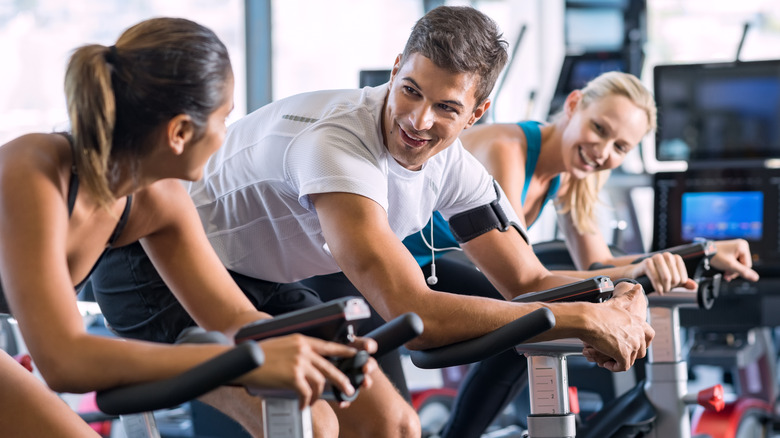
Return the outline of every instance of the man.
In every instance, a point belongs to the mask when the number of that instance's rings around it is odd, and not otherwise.
[[[290,284],[314,276],[342,271],[385,320],[410,311],[421,316],[426,330],[409,348],[430,348],[479,336],[545,305],[556,315],[556,327],[539,339],[577,337],[589,344],[588,356],[613,372],[628,369],[638,357],[643,357],[654,332],[645,320],[646,301],[639,286],[620,284],[615,298],[605,303],[525,304],[432,291],[400,239],[421,229],[434,211],[439,210],[447,220],[456,215],[485,219],[478,211],[502,209],[512,227],[504,223],[479,230],[461,227],[464,251],[507,298],[576,281],[571,278],[552,275],[541,266],[525,240],[525,232],[508,202],[485,169],[463,149],[457,135],[475,123],[491,105],[488,96],[507,58],[506,46],[493,21],[469,7],[440,7],[426,14],[415,26],[402,54],[396,58],[389,84],[375,88],[315,92],[295,96],[267,105],[230,126],[226,143],[208,162],[202,180],[188,187],[210,240],[225,265],[246,291],[262,284],[269,292],[253,299],[268,313],[267,300],[306,306],[305,292]],[[146,293],[146,279],[137,283],[117,277],[127,270],[127,258],[134,266],[143,262],[143,252],[129,248],[114,253],[93,280],[102,307],[117,310],[106,314],[114,329],[129,335],[149,317],[128,315],[126,305],[111,304],[117,289],[127,289],[132,297]],[[387,403],[395,404],[398,396],[377,377],[372,388],[362,394],[347,411],[337,410],[343,435],[380,434],[376,429],[366,430],[365,414],[388,413]],[[286,292],[295,289],[295,298]],[[159,310],[166,313],[176,306]]]

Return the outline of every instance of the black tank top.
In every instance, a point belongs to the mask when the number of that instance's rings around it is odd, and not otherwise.
[[[132,202],[132,195],[126,196],[126,205],[116,227],[110,237],[105,249],[86,277],[80,283],[75,286],[76,293],[81,290],[104,256],[113,246],[121,234],[128,220]],[[71,169],[71,172],[68,189],[68,211],[69,217],[72,214],[76,199],[79,186],[78,175],[74,164]],[[11,314],[6,299],[0,283],[0,313]],[[73,150],[73,137],[68,133],[59,133],[67,138]]]

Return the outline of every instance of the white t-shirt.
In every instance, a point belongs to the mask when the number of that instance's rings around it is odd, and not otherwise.
[[[203,179],[188,185],[209,239],[224,264],[233,271],[259,279],[283,283],[340,271],[325,242],[317,216],[308,195],[317,193],[346,192],[368,197],[381,205],[387,213],[390,228],[401,239],[423,228],[436,209],[447,219],[455,214],[496,200],[493,179],[476,159],[464,150],[459,140],[433,157],[418,171],[409,171],[398,164],[388,153],[383,143],[381,128],[382,106],[389,87],[384,85],[375,88],[323,91],[301,94],[274,102],[246,116],[229,127],[225,143],[206,165]],[[520,223],[511,207],[505,201],[504,208],[510,221]]]

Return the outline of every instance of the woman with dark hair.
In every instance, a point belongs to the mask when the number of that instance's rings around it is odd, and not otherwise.
[[[229,349],[224,345],[172,345],[97,336],[86,333],[76,302],[76,293],[107,249],[140,241],[160,273],[196,324],[208,330],[218,330],[231,337],[240,326],[270,316],[256,310],[232,279],[210,246],[192,202],[179,180],[199,180],[207,159],[222,145],[226,129],[225,121],[233,106],[233,73],[226,48],[211,30],[185,19],[158,18],[142,22],[125,31],[114,46],[88,45],[77,49],[70,59],[64,81],[71,127],[71,133],[29,134],[13,140],[0,148],[0,275],[2,286],[0,312],[13,313],[36,365],[49,387],[55,391],[80,393],[174,376]],[[289,388],[299,392],[302,406],[313,405],[315,428],[324,435],[338,434],[334,413],[324,402],[316,402],[327,380],[349,395],[354,391],[345,375],[322,356],[352,356],[355,348],[295,335],[260,342],[266,358],[265,365],[241,378],[240,383],[248,386]],[[17,437],[50,435],[82,437],[95,434],[50,393],[4,353],[0,354],[0,435]],[[259,424],[244,424],[252,433],[259,434]],[[233,405],[246,400],[234,398]],[[365,370],[376,368],[372,361]]]

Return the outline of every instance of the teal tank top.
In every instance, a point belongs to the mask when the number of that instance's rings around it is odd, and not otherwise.
[[[420,266],[426,266],[433,261],[431,250],[426,244],[426,240],[429,244],[431,240],[431,228],[433,228],[433,237],[434,247],[438,249],[459,247],[459,245],[449,228],[449,224],[438,211],[434,211],[431,219],[422,231],[425,237],[424,241],[420,232],[412,234],[403,240],[404,244],[414,257]],[[524,203],[534,170],[537,164],[541,148],[541,132],[540,127],[541,123],[533,121],[525,121],[517,123],[525,134],[527,141],[527,156],[526,160],[524,185],[520,200]],[[560,186],[560,176],[556,176],[551,182],[547,194],[541,208],[554,199]],[[436,250],[436,257],[442,255],[448,251]],[[529,230],[534,222],[528,225]]]

